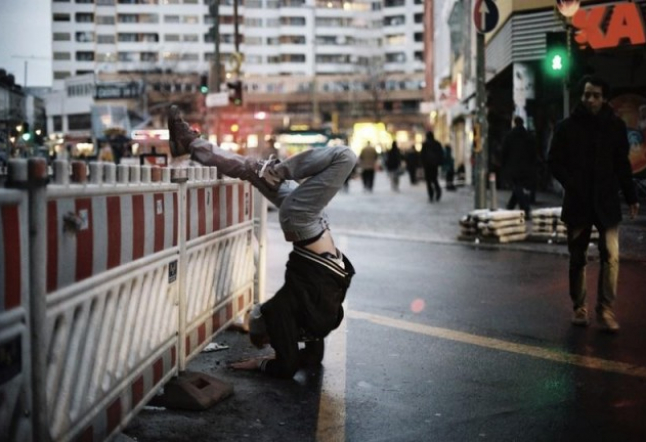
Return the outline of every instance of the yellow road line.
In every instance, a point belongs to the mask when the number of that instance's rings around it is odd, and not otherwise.
[[[560,351],[484,337],[463,332],[416,323],[358,311],[346,311],[346,316],[350,318],[364,320],[380,325],[420,334],[464,343],[543,359],[561,363],[626,375],[646,378],[646,367],[592,357],[567,353]]]

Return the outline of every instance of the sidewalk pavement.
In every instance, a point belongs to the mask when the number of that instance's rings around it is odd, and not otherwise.
[[[466,245],[483,248],[495,248],[567,255],[567,246],[563,244],[529,241],[502,244],[478,243],[457,240],[460,233],[459,220],[475,208],[475,194],[472,186],[463,186],[454,191],[447,191],[444,187],[441,202],[429,203],[424,180],[412,186],[406,175],[401,177],[399,193],[391,190],[389,180],[385,172],[378,172],[375,181],[375,186],[372,193],[364,192],[360,178],[351,180],[348,193],[341,191],[332,201],[326,210],[330,219],[332,231],[336,234],[347,234],[351,235]],[[621,260],[646,261],[646,204],[642,204],[637,220],[628,220],[627,207],[624,203],[623,208],[624,218],[620,228],[620,252]],[[561,207],[561,196],[550,192],[538,192],[533,209],[547,207]],[[510,195],[510,190],[496,190],[497,208],[504,208]],[[279,229],[276,210],[270,212],[268,219],[270,227]],[[595,247],[590,247],[590,259],[596,259],[598,255]]]

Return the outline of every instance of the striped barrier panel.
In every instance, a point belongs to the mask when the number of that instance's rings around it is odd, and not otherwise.
[[[29,280],[28,276],[29,264],[28,229],[27,220],[28,208],[27,193],[16,190],[0,189],[0,275],[0,351],[0,434],[10,440],[27,441],[32,439],[31,429],[32,423],[30,418],[32,401],[29,314]]]
[[[177,273],[179,256],[178,239],[178,185],[170,182],[170,176],[159,182],[140,182],[141,169],[119,168],[119,173],[105,181],[72,183],[58,176],[57,183],[47,187],[46,315],[45,330],[47,355],[46,384],[48,431],[53,440],[101,440],[121,429],[164,383],[177,373],[178,295]],[[94,173],[108,172],[109,168],[103,171],[95,166]],[[59,170],[65,163],[58,163]]]
[[[228,180],[217,186],[190,183],[187,187],[187,239],[186,260],[187,264],[186,297],[186,330],[183,356],[187,362],[212,340],[213,336],[253,304],[255,263],[252,245],[253,227],[252,186],[248,183]]]

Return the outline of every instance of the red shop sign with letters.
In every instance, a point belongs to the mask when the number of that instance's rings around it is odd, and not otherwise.
[[[572,19],[572,24],[576,29],[575,41],[581,45],[588,45],[594,49],[605,49],[619,46],[622,41],[626,40],[632,45],[638,45],[646,43],[646,33],[643,19],[637,4],[630,2],[624,2],[610,5],[598,5],[578,10]],[[607,30],[602,30],[602,22],[609,16]]]

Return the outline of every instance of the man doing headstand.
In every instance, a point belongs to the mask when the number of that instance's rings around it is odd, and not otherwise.
[[[275,351],[275,357],[246,360],[232,364],[232,368],[246,370],[259,370],[275,377],[292,378],[299,368],[320,364],[324,351],[324,338],[341,324],[344,314],[342,304],[354,273],[353,265],[336,247],[330,233],[328,221],[323,209],[340,189],[356,162],[356,155],[346,146],[312,149],[295,155],[284,161],[255,159],[226,151],[199,137],[181,117],[178,107],[171,106],[168,117],[171,155],[178,156],[190,154],[192,159],[208,166],[216,166],[219,172],[231,177],[248,181],[279,209],[279,220],[286,240],[295,244],[287,262],[284,284],[272,298],[252,309],[249,322],[250,340],[258,349],[269,343]],[[299,342],[305,342],[305,347],[299,350]]]

